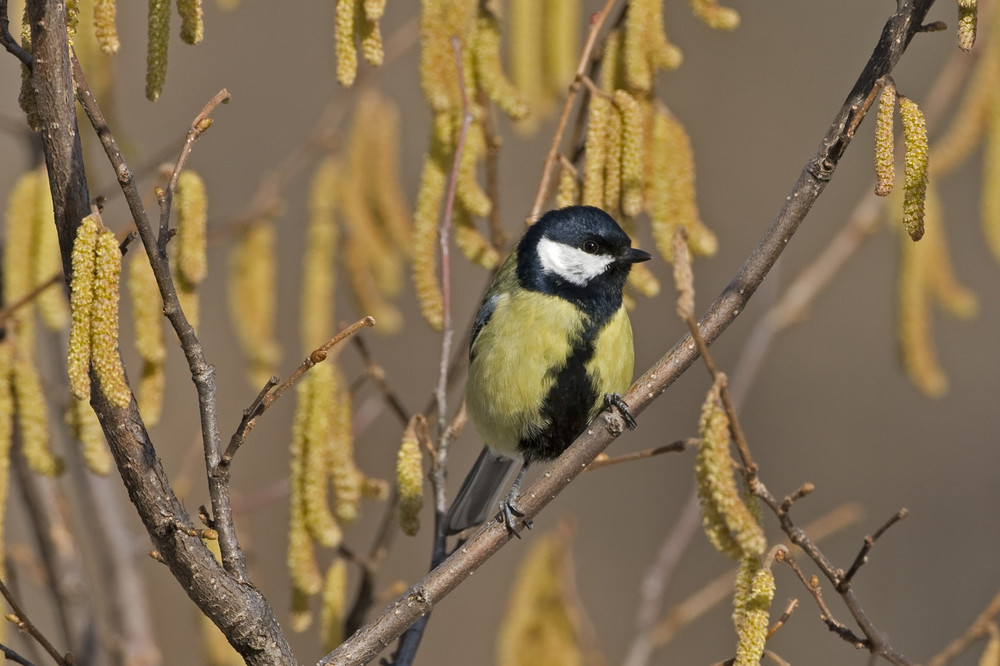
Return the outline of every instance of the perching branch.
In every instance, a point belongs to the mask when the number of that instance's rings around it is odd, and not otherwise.
[[[703,337],[709,345],[720,336],[743,310],[831,178],[864,115],[864,107],[879,79],[891,72],[916,33],[924,31],[923,21],[934,0],[899,0],[896,11],[887,21],[872,55],[813,156],[805,166],[776,218],[730,283],[711,306],[699,325]],[[321,660],[320,664],[361,664],[372,660],[384,646],[430,609],[509,541],[510,536],[501,524],[491,522],[470,539],[465,545],[386,608],[381,615]],[[553,463],[548,472],[522,494],[519,507],[530,520],[557,495],[622,431],[623,425],[619,416],[605,413],[602,417],[606,427],[594,427],[580,436],[568,450]],[[639,414],[682,375],[698,357],[690,336],[685,336],[657,363],[639,378],[625,398],[633,414]]]

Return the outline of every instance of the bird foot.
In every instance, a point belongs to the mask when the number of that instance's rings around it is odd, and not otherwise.
[[[637,423],[630,411],[627,405],[619,393],[606,394],[604,399],[606,407],[615,409],[618,411],[629,430],[633,430],[637,427]]]
[[[516,518],[522,518],[524,528],[528,529],[532,528],[533,522],[529,519],[524,519],[524,513],[515,507],[513,503],[518,498],[518,493],[512,492],[505,500],[500,503],[500,509],[503,523],[509,534],[519,539],[522,538],[520,533],[515,524]]]

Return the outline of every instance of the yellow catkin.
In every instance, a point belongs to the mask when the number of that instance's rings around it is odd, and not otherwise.
[[[1000,85],[1000,55],[995,46],[990,52],[979,58],[958,107],[951,120],[947,130],[936,140],[931,149],[933,157],[929,165],[933,175],[938,178],[965,161],[972,152],[980,147],[983,130],[987,126],[991,110],[996,107],[997,91]]]
[[[344,379],[338,369],[334,376],[337,389],[330,402],[331,416],[331,434],[330,467],[335,503],[335,515],[343,523],[353,522],[358,519],[364,477],[356,467],[354,457],[353,435],[351,421],[352,413],[351,396]]]
[[[62,261],[47,174],[44,165],[36,170],[37,185],[35,189],[34,224],[34,235],[30,259],[33,273],[32,286],[39,286],[48,282],[53,277],[62,273]],[[50,330],[62,330],[69,320],[69,309],[64,290],[58,286],[50,286],[40,293],[37,300],[39,313],[42,320]]]
[[[29,249],[34,246],[37,193],[40,186],[37,170],[32,170],[19,177],[8,197],[5,213],[3,256],[3,301],[6,305],[18,302],[32,290],[34,281]],[[34,302],[28,302],[18,310],[21,336],[19,344],[25,354],[33,350],[35,311]]]
[[[338,557],[331,564],[326,573],[322,594],[321,627],[321,638],[325,651],[331,651],[341,644],[344,638],[344,623],[346,618],[347,602],[347,569],[345,559]]]
[[[492,270],[498,266],[501,258],[499,253],[481,233],[475,226],[471,216],[464,208],[456,208],[453,212],[453,224],[456,244],[466,258],[472,262],[488,270]]]
[[[236,330],[237,339],[249,361],[247,376],[252,385],[259,387],[273,374],[281,356],[281,349],[275,335],[277,293],[276,234],[273,223],[269,220],[263,219],[250,225],[232,251],[229,262],[228,297],[231,319]]]
[[[181,30],[180,34],[181,38],[185,43],[193,45],[202,41],[204,37],[204,28],[202,4],[202,0],[177,0],[177,8],[181,21]]]
[[[529,106],[525,99],[503,71],[500,53],[500,28],[498,18],[488,9],[484,9],[478,17],[474,55],[477,79],[480,85],[489,98],[514,120],[522,120],[529,114]]]
[[[6,569],[3,555],[6,551],[6,507],[9,494],[10,468],[10,461],[13,432],[13,424],[15,407],[11,384],[11,377],[14,353],[9,335],[5,340],[0,341],[0,575],[5,575]]]
[[[736,633],[739,634],[743,628],[746,618],[746,609],[750,596],[752,583],[756,573],[760,567],[759,557],[749,556],[740,560],[734,585],[733,606],[732,619]]]
[[[924,235],[924,209],[928,179],[928,143],[926,126],[923,114],[914,101],[900,95],[899,100],[905,146],[905,176],[903,213],[903,224],[911,239],[916,241]]]
[[[483,217],[488,216],[492,208],[492,203],[489,197],[476,180],[477,165],[486,154],[486,140],[482,125],[478,123],[474,123],[469,126],[459,165],[456,186],[456,195],[459,202],[474,216]]]
[[[13,390],[17,420],[20,427],[23,454],[30,468],[39,474],[54,476],[62,472],[64,462],[54,455],[50,447],[50,434],[47,404],[37,369],[29,358],[20,353],[13,363]]]
[[[552,666],[580,666],[585,662],[576,626],[573,610],[566,605],[569,596],[563,586],[571,566],[567,544],[556,536],[548,535],[537,539],[519,568],[497,639],[497,666],[515,666],[528,663]]]
[[[612,107],[608,115],[605,130],[604,183],[604,196],[603,209],[611,211],[619,211],[621,206],[622,182],[622,126],[623,122],[621,114],[617,108]]]
[[[367,17],[364,13],[360,13],[355,9],[356,30],[359,34],[362,54],[366,61],[373,66],[381,66],[384,61],[384,49],[381,30],[378,22]]]
[[[423,504],[423,482],[422,451],[416,436],[417,417],[413,417],[404,432],[400,448],[397,454],[396,471],[396,482],[399,495],[398,508],[398,519],[401,530],[409,536],[415,536],[419,530],[419,514]]]
[[[629,4],[625,20],[623,40],[623,62],[625,78],[630,91],[649,92],[652,86],[653,68],[649,56],[651,41],[650,34],[654,27],[652,23],[655,12],[654,5],[658,5],[663,0],[633,0]]]
[[[542,11],[545,3],[541,0],[512,0],[509,4],[509,58],[511,78],[515,87],[523,96],[531,112],[525,119],[521,129],[529,131],[534,129],[547,104],[543,74],[543,31],[544,25]]]
[[[420,71],[422,89],[432,109],[437,112],[461,108],[461,90],[457,75],[454,52],[450,37],[455,36],[465,39],[474,35],[478,0],[423,0],[422,5],[420,30],[421,36],[421,48]],[[464,68],[466,91],[469,100],[474,99],[474,91],[468,84],[474,74],[474,68]],[[462,56],[471,58],[472,54],[467,44],[462,43]]]
[[[189,283],[196,285],[201,283],[207,273],[206,238],[207,210],[207,198],[205,185],[200,175],[190,170],[185,170],[178,177],[175,201],[177,213],[177,263],[180,272]]]
[[[355,40],[355,22],[356,0],[337,0],[335,12],[335,25],[334,32],[336,44],[335,52],[337,61],[336,74],[338,82],[345,87],[351,86],[356,78],[358,62]]]
[[[330,510],[327,490],[330,466],[330,448],[332,440],[330,403],[336,396],[335,371],[333,363],[322,363],[313,367],[309,376],[299,382],[299,409],[305,410],[304,419],[296,419],[296,427],[301,428],[301,432],[296,431],[294,437],[301,438],[304,449],[304,462],[301,479],[303,509],[306,527],[313,539],[321,545],[331,548],[338,546],[342,535],[340,527]]]
[[[608,146],[608,134],[609,118],[614,114],[610,100],[602,96],[592,96],[588,113],[588,125],[585,143],[585,160],[583,172],[582,203],[586,205],[602,207],[605,200],[605,164],[607,160]]]
[[[306,453],[305,436],[309,414],[309,395],[303,387],[303,383],[309,383],[306,377],[297,388],[299,397],[293,419],[292,438],[290,448],[290,491],[289,508],[290,512],[287,551],[287,564],[292,583],[293,599],[298,595],[306,597],[317,594],[322,588],[322,578],[315,557],[313,542],[307,527],[305,513],[305,498],[302,480],[305,472],[305,457]]]
[[[728,421],[719,397],[719,387],[717,383],[709,392],[703,407],[699,427],[699,451],[695,467],[698,493],[702,511],[703,525],[710,540],[719,552],[738,560],[751,555],[758,556],[764,552],[766,543],[761,526],[743,502],[738,493],[729,452],[730,439]]]
[[[688,234],[688,245],[695,256],[711,256],[717,251],[718,242],[714,234],[702,223],[697,207],[695,185],[695,170],[691,145],[683,126],[665,107],[659,106],[654,111],[652,135],[650,151],[651,162],[647,189],[649,193],[649,207],[653,237],[661,256],[670,261],[672,257],[672,242],[674,230],[683,224]]]
[[[424,318],[434,330],[441,330],[443,323],[443,303],[438,276],[437,248],[439,234],[437,212],[446,184],[445,172],[432,154],[425,157],[421,175],[421,181],[414,218],[414,232],[413,243],[414,253],[413,276],[417,298]]]
[[[135,253],[134,257],[129,263],[127,286],[132,303],[132,315],[136,349],[142,359],[148,362],[161,363],[165,360],[166,352],[162,323],[163,319],[162,301],[153,271],[145,254],[141,251]]]
[[[111,470],[113,462],[98,419],[88,400],[78,400],[74,398],[70,402],[65,418],[71,434],[81,444],[82,456],[88,468],[96,474],[107,475]]]
[[[67,365],[70,388],[75,398],[82,400],[90,398],[91,322],[94,303],[96,246],[99,229],[97,213],[84,218],[78,228],[72,253],[71,306],[71,324]]]
[[[577,204],[580,194],[576,171],[572,166],[566,163],[561,163],[560,175],[556,198],[556,207],[561,208]]]
[[[968,319],[976,316],[979,309],[977,296],[971,289],[960,283],[954,272],[949,251],[944,227],[945,217],[940,199],[934,187],[928,187],[925,217],[928,223],[924,241],[928,246],[924,260],[928,262],[926,277],[930,293],[941,307],[953,316],[962,319]]]
[[[975,43],[977,33],[978,13],[978,0],[958,0],[958,14],[957,31],[958,45],[962,51],[970,51]]]
[[[992,102],[988,110],[983,161],[981,194],[980,203],[981,223],[986,243],[996,260],[1000,263],[1000,96],[994,89]],[[993,83],[997,83],[995,77]]]
[[[879,196],[886,196],[891,193],[894,181],[894,120],[896,97],[895,87],[891,80],[887,80],[879,98],[879,105],[876,122],[875,137],[875,161],[877,182],[874,193]]]
[[[544,22],[543,57],[542,61],[547,87],[550,91],[561,94],[574,81],[580,50],[579,44],[580,14],[580,0],[544,0],[543,18]]]
[[[94,27],[96,37],[102,51],[106,54],[113,54],[118,52],[120,45],[116,23],[116,0],[95,0],[93,8]]]
[[[926,283],[928,263],[924,258],[927,251],[926,243],[913,243],[904,237],[902,242],[900,267],[897,281],[898,295],[898,335],[902,363],[910,379],[922,392],[931,397],[939,397],[947,391],[948,380],[938,360],[933,340],[929,295]]]
[[[680,318],[685,320],[694,316],[695,295],[694,291],[693,274],[689,252],[686,240],[686,235],[682,230],[677,230],[674,235],[672,249],[674,259],[673,276],[675,287],[678,293],[677,306],[677,313]]]
[[[365,313],[374,317],[383,333],[389,334],[397,332],[402,327],[402,314],[396,306],[384,298],[378,286],[376,276],[373,272],[371,263],[365,261],[365,255],[364,248],[356,243],[354,239],[349,239],[344,243],[343,254],[345,261],[345,267],[349,276],[353,294],[357,300],[359,309]]]
[[[377,21],[383,16],[386,5],[386,0],[363,0],[363,8],[366,18],[371,21]]]
[[[309,593],[297,587],[293,582],[291,593],[290,616],[290,627],[293,632],[297,633],[301,633],[305,631],[311,626],[313,619],[313,615],[309,605],[310,598],[315,593]],[[319,576],[319,572],[317,568],[317,576]]]
[[[125,376],[118,345],[119,320],[118,322],[119,284],[121,265],[121,255],[118,242],[113,233],[107,230],[98,234],[95,263],[94,299],[91,316],[91,364],[100,382],[101,390],[110,402],[121,408],[128,406],[132,396]]]
[[[389,496],[390,486],[387,480],[365,476],[363,480],[362,491],[362,496],[366,498],[375,499],[385,501]]]
[[[374,113],[367,124],[368,139],[371,149],[368,159],[372,173],[378,176],[367,183],[371,207],[383,232],[392,242],[396,250],[408,258],[412,255],[413,220],[400,179],[401,168],[400,153],[400,109],[387,98],[375,96]]]
[[[138,405],[144,422],[147,426],[153,426],[159,423],[161,417],[164,397],[165,375],[163,363],[146,361],[143,365],[137,398]]]
[[[303,350],[310,351],[332,337],[334,330],[335,260],[338,241],[338,231],[335,216],[340,187],[341,169],[336,159],[329,157],[319,163],[312,178],[309,197],[309,218],[306,234],[306,247],[302,265],[302,285],[300,301],[300,334]]]
[[[622,89],[614,92],[613,102],[621,114],[622,121],[621,148],[621,181],[622,191],[621,210],[627,216],[634,217],[642,211],[644,200],[644,185],[645,141],[644,120],[641,107],[636,99]]]
[[[154,102],[162,92],[167,72],[169,36],[170,10],[170,0],[149,0],[148,6],[146,90],[146,98]]]
[[[775,593],[775,583],[773,575],[769,569],[763,568],[755,573],[750,587],[750,591],[745,606],[744,619],[738,634],[738,639],[734,666],[758,666],[764,651],[769,623],[769,609]]]
[[[691,4],[694,15],[710,27],[717,30],[733,30],[738,27],[740,20],[739,14],[734,10],[730,8],[718,5],[716,0],[691,0]]]

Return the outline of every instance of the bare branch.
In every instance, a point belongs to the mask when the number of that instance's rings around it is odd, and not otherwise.
[[[0,592],[3,596],[13,611],[14,618],[7,618],[16,623],[18,628],[29,635],[61,666],[72,666],[72,660],[59,653],[51,643],[37,628],[30,620],[25,612],[17,602],[4,583],[0,579]]]

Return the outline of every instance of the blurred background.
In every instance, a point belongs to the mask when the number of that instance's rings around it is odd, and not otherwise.
[[[779,334],[748,385],[740,416],[765,484],[779,498],[810,481],[817,490],[793,509],[800,526],[849,504],[861,518],[820,544],[837,566],[848,569],[864,538],[904,506],[910,516],[883,536],[855,580],[857,596],[878,628],[910,659],[923,662],[966,628],[1000,587],[999,483],[1000,311],[1000,269],[984,243],[979,221],[980,151],[940,184],[956,276],[979,295],[979,314],[969,322],[934,313],[934,341],[951,389],[934,400],[915,389],[900,366],[895,333],[899,236],[881,223],[810,306],[801,322]],[[254,396],[227,312],[225,275],[234,222],[244,219],[263,180],[284,169],[321,125],[333,146],[342,145],[360,89],[373,85],[402,108],[401,181],[412,208],[429,135],[430,114],[420,89],[416,3],[390,0],[383,22],[388,64],[376,70],[362,61],[358,85],[346,90],[335,81],[334,2],[265,3],[246,0],[230,12],[205,2],[205,42],[194,47],[181,43],[173,27],[166,85],[157,103],[145,100],[146,3],[118,3],[121,50],[113,60],[115,87],[103,106],[149,201],[156,168],[175,159],[192,118],[223,87],[233,100],[213,113],[215,124],[195,146],[188,166],[204,177],[209,197],[209,277],[202,287],[201,341],[217,370],[218,410],[225,440]],[[720,237],[718,255],[694,264],[699,313],[723,290],[774,217],[870,55],[893,3],[738,3],[742,23],[733,33],[714,32],[692,16],[687,2],[665,2],[666,33],[685,55],[680,69],[657,75],[657,93],[685,125],[694,148],[701,219]],[[541,514],[523,541],[511,543],[435,609],[417,664],[492,663],[511,585],[532,542],[570,519],[576,585],[605,664],[621,663],[634,637],[641,581],[692,492],[694,453],[688,450],[584,474]],[[288,451],[294,402],[290,394],[265,415],[236,460],[233,476],[241,533],[257,583],[287,627],[290,598],[286,560]],[[748,308],[712,348],[721,369],[734,373],[754,325],[790,282],[823,250],[873,184],[872,117],[864,123],[831,182]],[[170,343],[163,422],[150,430],[157,451],[189,511],[207,502],[195,394],[178,346]],[[111,478],[149,594],[162,663],[203,662],[197,612],[166,568],[145,555],[150,544],[117,479]],[[362,333],[408,413],[427,409],[436,383],[440,337],[424,324],[408,283],[399,302],[405,318],[401,334]],[[280,191],[278,337],[285,351],[277,374],[285,377],[299,362],[298,293],[312,155]],[[767,645],[792,664],[866,664],[870,658],[827,631],[812,600],[787,567],[778,567],[772,620],[794,596],[800,608]],[[550,117],[528,136],[500,115],[500,211],[506,233],[515,238],[531,206],[555,123]],[[639,417],[639,428],[613,442],[610,455],[640,450],[696,435],[699,409],[711,380],[697,364]],[[678,342],[685,329],[675,316],[669,264],[659,258],[647,264],[664,286],[658,297],[639,297],[632,313],[638,376]],[[402,429],[370,382],[355,394],[356,457],[364,473],[391,480]],[[39,157],[17,105],[20,65],[9,55],[0,60],[0,201]],[[735,643],[728,598],[688,624],[648,663],[711,664],[732,656]],[[37,551],[15,486],[9,499],[8,569],[17,569],[25,607],[51,637],[58,637],[52,604],[30,567]],[[922,104],[946,62],[960,57],[953,30],[917,35],[894,74],[898,90]],[[428,497],[417,537],[397,536],[380,579],[376,609],[427,571],[432,521]],[[664,597],[666,611],[733,567],[698,531],[685,551]],[[104,223],[117,232],[132,224],[116,183],[90,128],[82,128],[92,193],[107,195]],[[452,293],[457,339],[475,312],[488,275],[454,253]],[[356,551],[368,550],[384,504],[366,499],[361,521],[345,530],[345,542]],[[468,427],[452,450],[450,484],[457,484],[480,449],[479,437]],[[289,636],[300,662],[311,663],[323,654],[315,627]],[[352,321],[363,315],[338,277],[337,320]],[[350,379],[364,372],[355,348],[345,347],[339,361]],[[838,597],[824,584],[827,602],[839,620],[855,628]],[[928,19],[955,23],[954,3],[938,2]],[[91,590],[100,595],[100,562],[86,562]],[[122,343],[127,368],[136,375],[139,361],[130,342]],[[580,37],[600,3],[586,0],[581,14]],[[54,369],[44,380],[59,396],[65,379]],[[74,525],[85,542],[89,519],[76,508]],[[764,513],[769,541],[782,538],[772,515]],[[65,474],[56,484],[72,498],[74,479]],[[10,646],[23,649],[26,639],[8,628]],[[642,220],[638,239],[652,248],[648,225]],[[977,664],[980,647],[953,663]],[[129,339],[128,304],[123,304],[123,341]]]

